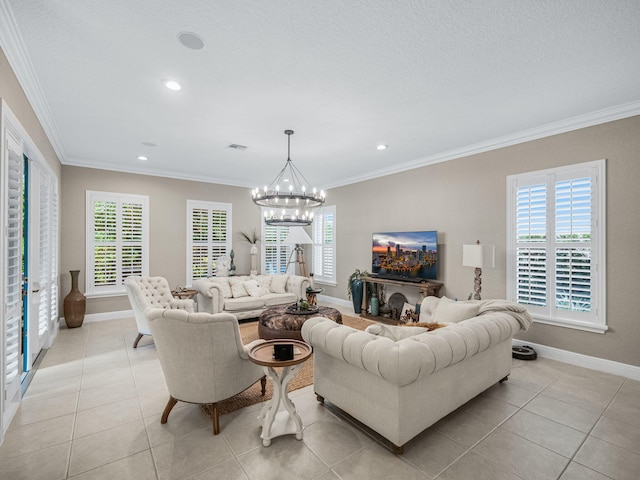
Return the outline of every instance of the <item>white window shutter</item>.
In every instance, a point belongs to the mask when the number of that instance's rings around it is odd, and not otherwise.
[[[601,160],[508,177],[509,194],[508,286],[508,299],[527,305],[537,321],[602,333],[607,330],[604,304],[605,300],[605,194],[604,187],[605,161]]]
[[[329,283],[336,283],[336,237],[335,233],[336,217],[336,206],[322,207],[314,217],[313,230],[313,267],[314,277],[317,281]]]
[[[219,257],[228,255],[232,247],[231,236],[231,219],[232,205],[227,203],[187,200],[187,215],[188,219],[187,234],[187,285],[191,285],[194,280],[211,276],[215,274],[215,262]]]
[[[22,227],[23,179],[23,160],[22,153],[11,151],[7,157],[7,194],[6,231],[5,274],[4,308],[5,338],[4,353],[5,359],[4,396],[5,400],[13,399],[19,390],[21,369],[20,358],[21,325],[22,309]]]
[[[148,227],[149,209],[147,196],[87,191],[88,215],[87,222],[89,226],[87,242],[87,295],[112,295],[124,293],[124,280],[130,275],[148,275]]]

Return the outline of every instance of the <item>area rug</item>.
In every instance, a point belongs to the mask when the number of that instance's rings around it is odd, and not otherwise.
[[[218,403],[220,414],[229,413],[254,404],[265,401],[271,398],[273,392],[271,382],[268,381],[265,396],[261,395],[260,381],[246,390],[230,398]],[[305,387],[313,383],[313,359],[311,358],[305,362],[296,376],[290,383],[288,387],[289,392]],[[240,324],[240,332],[243,344],[246,344],[254,340],[258,339],[258,325],[257,320]],[[377,323],[376,322],[357,317],[343,315],[343,324],[363,331],[367,326]],[[208,414],[207,406],[203,406],[203,410]]]

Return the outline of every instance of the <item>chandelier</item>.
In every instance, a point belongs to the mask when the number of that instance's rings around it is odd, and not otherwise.
[[[309,182],[293,163],[290,157],[290,138],[294,133],[293,129],[283,131],[288,137],[288,155],[286,163],[282,169],[271,183],[262,189],[256,188],[252,190],[252,199],[255,204],[261,207],[265,207],[264,218],[266,224],[276,226],[306,226],[312,223],[315,209],[324,204],[325,200],[325,193],[314,188],[308,191]]]

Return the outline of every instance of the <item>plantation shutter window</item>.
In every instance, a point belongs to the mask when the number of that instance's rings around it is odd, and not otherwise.
[[[5,216],[5,232],[6,248],[4,261],[5,269],[3,273],[5,281],[3,306],[4,328],[4,373],[3,378],[4,410],[10,404],[19,400],[19,394],[21,367],[20,349],[22,310],[22,230],[23,174],[23,158],[21,145],[11,137],[10,133],[6,130],[8,152],[6,166],[3,164],[3,177],[6,173],[6,182],[3,187],[7,193]],[[3,417],[8,412],[2,411]]]
[[[229,255],[232,247],[231,238],[231,216],[232,208],[231,204],[225,203],[187,200],[187,216],[188,220],[187,231],[187,285],[191,285],[194,280],[209,277],[215,274],[216,261],[219,257]]]
[[[262,254],[262,272],[265,274],[281,274],[286,273],[290,256],[293,246],[283,244],[284,241],[288,235],[290,227],[284,226],[272,226],[266,225],[263,221],[261,236],[262,240],[261,244]]]
[[[527,306],[538,322],[564,326],[602,333],[607,330],[605,315],[605,277],[604,160],[508,177],[509,200],[508,229],[508,299]]]
[[[336,221],[336,206],[322,207],[314,216],[313,227],[313,271],[315,280],[323,283],[336,284],[336,233],[335,229]]]
[[[87,247],[87,296],[116,295],[124,294],[124,279],[132,275],[148,275],[148,219],[149,213],[147,196],[88,191],[87,196],[88,232]]]

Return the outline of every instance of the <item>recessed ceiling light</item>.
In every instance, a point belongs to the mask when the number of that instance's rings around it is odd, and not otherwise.
[[[178,81],[165,79],[162,82],[167,88],[174,91],[178,91],[182,88],[180,84],[177,82]]]
[[[390,146],[383,144],[381,144],[377,146],[377,149],[380,150],[385,150]]]
[[[145,156],[141,155],[137,157],[138,160],[145,161],[149,159]]]
[[[178,39],[182,45],[190,49],[198,50],[204,48],[204,42],[202,38],[198,35],[192,32],[182,32],[178,34]]]

